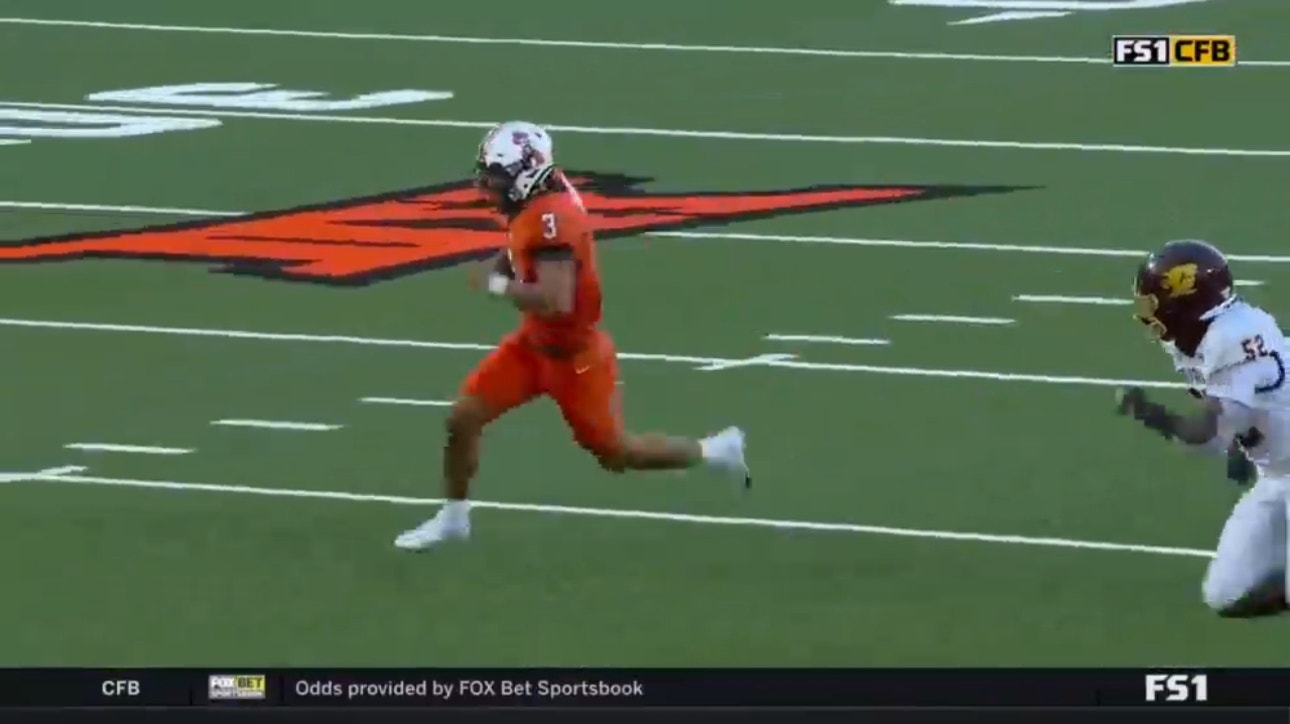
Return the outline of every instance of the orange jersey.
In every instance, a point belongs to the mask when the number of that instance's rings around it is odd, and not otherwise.
[[[532,344],[571,351],[580,350],[592,339],[602,316],[602,295],[590,218],[574,190],[549,192],[533,199],[510,221],[508,251],[516,280],[527,283],[537,282],[537,263],[545,251],[566,251],[577,264],[575,298],[572,311],[567,314],[543,317],[530,312],[523,315],[521,332]]]

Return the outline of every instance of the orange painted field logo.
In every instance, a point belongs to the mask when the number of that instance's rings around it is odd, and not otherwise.
[[[470,180],[280,211],[127,230],[0,243],[0,262],[45,262],[91,258],[142,259],[209,263],[219,272],[280,280],[356,286],[485,257],[505,243],[499,217],[479,196]],[[1018,187],[936,186],[824,186],[791,190],[742,193],[650,194],[637,188],[648,179],[612,174],[568,173],[594,220],[598,239],[822,210],[1014,191]]]

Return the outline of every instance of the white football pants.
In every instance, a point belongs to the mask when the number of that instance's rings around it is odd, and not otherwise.
[[[1287,528],[1290,521],[1290,476],[1265,477],[1261,476],[1249,491],[1245,493],[1233,509],[1222,530],[1215,557],[1210,563],[1202,587],[1205,604],[1217,611],[1226,611],[1252,594],[1258,594],[1279,585],[1284,592],[1287,585],[1287,563],[1288,553]]]

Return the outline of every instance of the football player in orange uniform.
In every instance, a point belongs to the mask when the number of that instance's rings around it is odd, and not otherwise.
[[[395,546],[408,550],[424,550],[443,540],[469,538],[469,484],[477,469],[479,445],[484,428],[501,414],[545,395],[555,400],[577,443],[596,457],[601,466],[610,471],[681,469],[706,464],[729,472],[747,488],[752,483],[745,460],[745,434],[734,426],[702,439],[628,433],[623,428],[615,344],[601,328],[602,294],[590,219],[575,189],[554,164],[552,139],[545,130],[526,122],[505,122],[489,132],[480,146],[476,169],[480,188],[497,204],[508,222],[508,245],[489,266],[477,268],[471,283],[513,304],[522,314],[522,322],[468,376],[447,418],[443,470],[446,503],[431,520],[398,536]]]

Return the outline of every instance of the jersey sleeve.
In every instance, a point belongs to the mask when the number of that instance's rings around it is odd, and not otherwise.
[[[1248,439],[1266,406],[1266,396],[1280,390],[1286,383],[1285,356],[1285,338],[1274,318],[1261,310],[1242,303],[1225,312],[1213,322],[1198,348],[1196,356],[1205,397],[1219,403],[1218,431],[1214,441],[1215,445],[1228,446],[1235,439]]]
[[[1285,372],[1279,355],[1261,357],[1224,368],[1215,373],[1207,386],[1206,395],[1218,401],[1221,405],[1214,444],[1225,449],[1232,441],[1249,435],[1256,425],[1255,399],[1257,395],[1277,389],[1284,383]]]
[[[1281,387],[1285,381],[1285,369],[1280,355],[1268,354],[1225,366],[1217,370],[1210,376],[1206,386],[1206,396],[1236,403],[1247,408],[1254,407],[1256,395],[1272,391]]]
[[[576,245],[582,233],[583,223],[578,215],[558,205],[553,204],[534,211],[526,220],[524,233],[526,250],[530,257],[539,261],[551,259],[572,258],[576,255]]]
[[[1285,382],[1285,369],[1282,365],[1280,354],[1259,357],[1218,370],[1211,379],[1205,390],[1207,396],[1219,401],[1218,433],[1214,437],[1215,443],[1224,448],[1235,440],[1248,435],[1256,425],[1255,396],[1276,390]]]
[[[1237,367],[1266,358],[1283,361],[1285,342],[1283,334],[1272,318],[1260,310],[1245,305],[1231,310],[1216,319],[1200,344],[1197,355],[1201,361],[1201,372],[1208,384],[1214,384],[1215,379],[1226,374],[1228,369]],[[1260,363],[1260,368],[1267,369],[1266,365]]]

